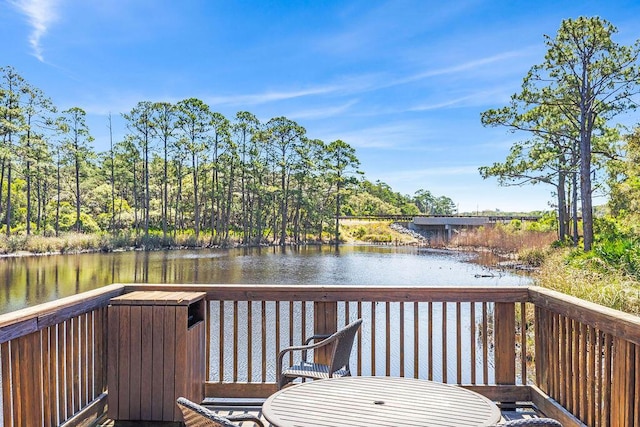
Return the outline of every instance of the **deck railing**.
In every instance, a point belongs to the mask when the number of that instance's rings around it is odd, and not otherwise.
[[[207,310],[206,342],[207,378],[203,379],[206,397],[264,397],[275,391],[275,363],[277,351],[314,333],[330,332],[356,318],[365,319],[352,353],[352,371],[359,375],[391,375],[431,379],[471,388],[498,402],[532,402],[545,413],[562,421],[565,425],[634,426],[640,418],[640,368],[640,319],[538,287],[395,287],[244,285],[114,285],[28,309],[0,316],[0,348],[3,424],[9,426],[72,424],[104,414],[107,401],[108,341],[107,307],[111,298],[135,290],[173,290],[206,292]]]

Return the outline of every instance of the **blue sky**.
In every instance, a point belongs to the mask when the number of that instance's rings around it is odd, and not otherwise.
[[[629,45],[640,37],[640,5],[638,1],[392,0],[293,1],[151,0],[0,0],[0,66],[12,66],[31,84],[43,90],[62,110],[75,106],[85,109],[97,151],[109,149],[108,114],[113,116],[114,137],[117,142],[127,131],[120,114],[127,112],[139,101],[177,101],[194,96],[231,119],[240,111],[253,112],[262,122],[283,115],[305,127],[308,136],[330,142],[340,138],[355,148],[367,180],[387,182],[395,191],[410,195],[420,188],[451,198],[462,212],[490,209],[505,211],[548,210],[553,197],[549,186],[505,188],[479,176],[478,167],[504,160],[512,143],[527,136],[481,126],[480,112],[505,105],[531,66],[543,62],[545,50],[543,34],[555,36],[562,19],[597,15],[612,22],[620,30],[614,41]]]

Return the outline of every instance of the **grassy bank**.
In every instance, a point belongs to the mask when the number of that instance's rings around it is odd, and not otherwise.
[[[555,249],[549,253],[541,267],[535,275],[536,284],[593,302],[629,313],[640,315],[640,281],[635,277],[605,263],[592,259],[588,265],[578,260],[574,260],[569,249]]]
[[[164,238],[161,234],[152,234],[147,237],[126,233],[113,236],[106,234],[64,233],[59,236],[42,236],[34,235],[28,236],[24,235],[0,236],[0,255],[57,254],[91,252],[107,252],[121,250],[143,249],[154,250],[167,248],[194,247],[206,247],[210,240],[210,236],[204,235],[196,240],[193,234],[180,234],[175,237]]]
[[[340,224],[340,233],[341,241],[345,243],[361,243],[406,245],[419,243],[418,239],[406,233],[399,232],[391,227],[392,221],[349,220],[342,220]]]
[[[554,247],[555,232],[545,232],[526,230],[515,230],[508,227],[499,227],[495,228],[481,228],[460,234],[452,243],[454,247],[472,250],[487,250],[503,255],[524,266],[534,268],[532,275],[536,285],[559,291],[579,298],[629,313],[640,315],[640,279],[621,263],[615,263],[596,250],[586,256],[581,249]]]
[[[107,234],[64,233],[57,237],[53,236],[49,237],[34,235],[28,236],[24,235],[0,236],[0,255],[57,254],[99,251],[106,252],[118,250],[144,249],[151,250],[174,248],[196,248],[209,247],[212,239],[210,234],[202,233],[198,239],[191,233],[182,233],[175,236],[164,238],[160,232],[153,232],[147,237],[130,233],[124,233],[114,236]],[[341,243],[395,244],[403,245],[418,243],[416,238],[392,229],[389,221],[368,221],[346,220],[341,223]],[[331,237],[328,233],[325,237],[327,244]],[[237,244],[232,238],[232,245]]]

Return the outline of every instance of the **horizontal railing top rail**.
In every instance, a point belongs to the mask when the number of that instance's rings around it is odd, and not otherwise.
[[[125,286],[125,292],[152,290],[206,292],[208,300],[243,301],[261,301],[265,300],[292,301],[297,301],[301,300],[323,302],[352,301],[407,302],[419,301],[424,302],[434,301],[441,302],[527,302],[529,297],[527,286],[456,287],[452,286],[423,287],[419,286],[357,286],[321,285],[227,285],[157,284],[132,284]]]
[[[209,284],[205,285],[183,284],[114,284],[87,292],[5,314],[0,315],[0,342],[5,342],[108,304],[110,299],[121,294],[139,290],[191,291],[206,292],[208,300],[245,301],[275,300],[284,301],[367,301],[396,302],[400,301],[493,302],[529,302],[539,307],[544,308],[640,345],[640,318],[636,316],[551,290],[535,286],[446,287],[388,286],[290,285],[240,284]]]
[[[124,285],[114,284],[104,287],[30,307],[0,315],[0,344],[11,340],[48,327],[93,310],[100,307],[106,307],[109,303],[110,299],[126,292]]]

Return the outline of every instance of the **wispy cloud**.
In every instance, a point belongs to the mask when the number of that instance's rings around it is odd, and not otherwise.
[[[394,85],[405,84],[410,83],[428,78],[447,75],[457,74],[476,70],[489,65],[514,59],[514,58],[523,57],[528,54],[529,49],[517,49],[519,50],[509,51],[494,55],[465,62],[447,67],[440,68],[429,70],[402,78],[397,79],[391,83]]]
[[[407,179],[419,180],[430,177],[459,176],[464,175],[478,175],[478,170],[477,166],[469,165],[457,166],[432,167],[430,168],[397,171],[385,173],[382,175],[390,181],[403,181]]]
[[[415,193],[416,183],[428,183],[428,188],[434,195],[446,195],[455,199],[458,192],[469,187],[468,182],[479,176],[477,166],[461,166],[453,165],[451,166],[445,166],[431,167],[416,169],[392,170],[379,170],[373,173],[367,173],[367,179],[374,181],[379,180],[388,184],[397,191],[407,194]]]
[[[222,105],[233,106],[240,105],[242,106],[263,104],[271,102],[281,101],[310,96],[325,95],[338,92],[342,90],[343,86],[339,85],[327,85],[325,86],[320,86],[303,89],[287,91],[267,91],[260,93],[239,95],[223,96],[214,96],[206,97],[205,101],[213,105]]]
[[[353,147],[367,149],[371,148],[382,149],[390,149],[396,151],[410,150],[414,152],[418,150],[423,151],[439,151],[443,148],[431,145],[426,143],[432,135],[416,122],[408,121],[397,122],[387,123],[376,126],[357,127],[347,131],[343,129],[337,132],[329,131],[320,135],[321,139],[328,141],[337,139],[341,139],[348,143]]]
[[[286,116],[294,120],[307,119],[318,119],[331,117],[342,114],[349,110],[353,105],[357,104],[357,100],[352,100],[347,102],[340,105],[323,108],[322,107],[313,109],[298,110]]]
[[[502,86],[488,90],[478,91],[473,91],[468,95],[442,101],[438,102],[429,102],[413,106],[407,109],[407,111],[423,111],[438,110],[448,108],[453,108],[474,106],[482,106],[499,104],[503,103],[507,103],[509,99],[509,95]]]
[[[39,61],[44,62],[44,58],[41,43],[42,38],[49,28],[52,23],[57,19],[56,7],[59,0],[9,0],[10,4],[16,8],[27,17],[28,21],[32,28],[32,31],[29,37],[29,42],[32,48],[32,53]]]

